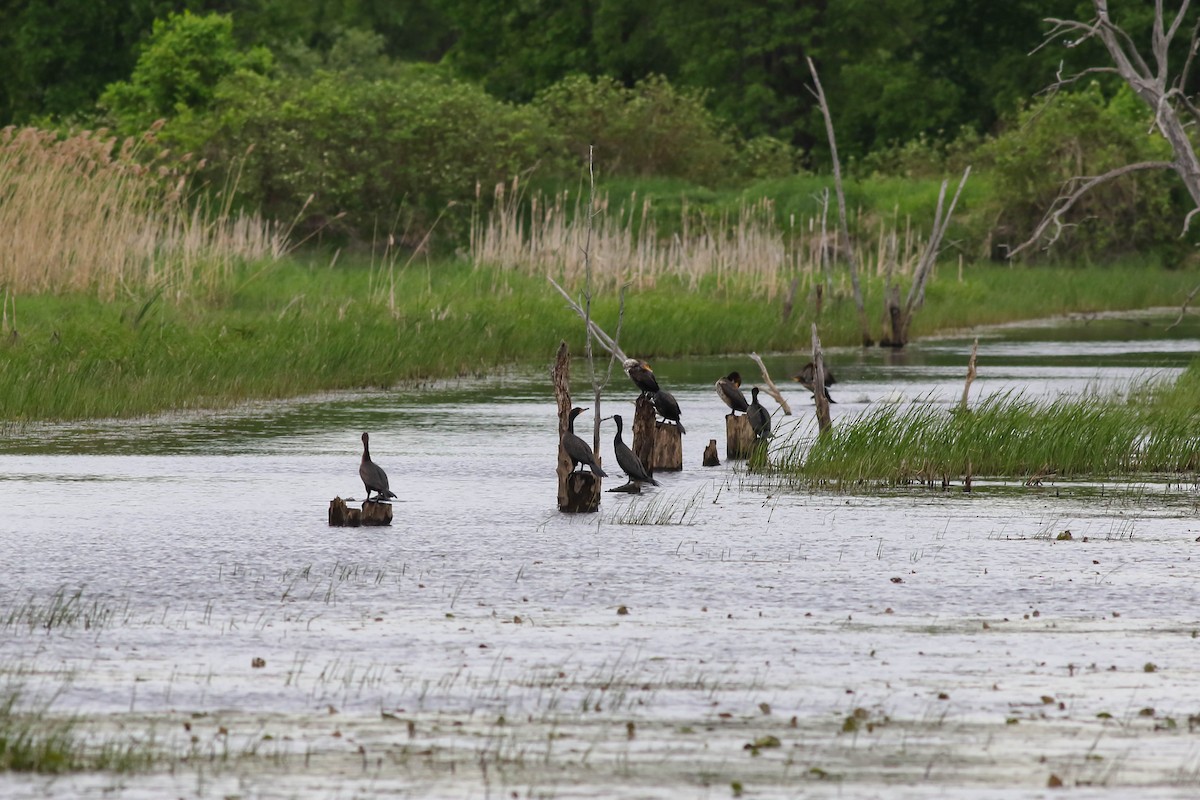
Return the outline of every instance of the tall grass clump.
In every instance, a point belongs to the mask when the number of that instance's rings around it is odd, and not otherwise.
[[[952,410],[923,403],[873,409],[834,428],[829,435],[806,441],[796,436],[777,465],[783,474],[809,481],[907,483],[934,484],[964,477],[1040,479],[1049,477],[1090,478],[1128,476],[1140,473],[1174,473],[1196,470],[1200,443],[1200,408],[1195,405],[1123,402],[1114,397],[1065,397],[1043,402],[1004,392],[988,397],[972,410]]]
[[[0,690],[0,772],[30,772],[48,774],[98,770],[127,773],[151,768],[161,755],[153,741],[110,741],[91,743],[78,732],[79,720],[74,717],[60,717],[49,714],[50,702],[40,702],[30,706],[23,702],[21,689],[17,686]]]
[[[217,286],[238,264],[280,256],[287,246],[285,233],[253,215],[237,214],[203,201],[189,202],[189,178],[197,165],[186,155],[178,157],[157,148],[153,131],[119,141],[104,130],[82,132],[65,138],[45,129],[9,127],[0,132],[0,229],[5,231],[7,246],[0,249],[0,283],[18,294],[75,292],[94,293],[107,301],[132,289],[157,286],[176,299]]]

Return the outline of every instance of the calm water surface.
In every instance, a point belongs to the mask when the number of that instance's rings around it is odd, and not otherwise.
[[[599,514],[571,517],[555,511],[556,410],[545,369],[428,387],[257,405],[230,412],[33,427],[0,443],[0,683],[50,715],[84,714],[79,734],[99,743],[147,741],[171,756],[149,774],[0,775],[0,797],[501,797],[728,797],[736,780],[750,797],[1034,797],[1054,774],[1082,796],[1194,797],[1200,790],[1200,742],[1189,732],[1200,709],[1200,541],[1196,486],[992,485],[970,494],[916,490],[866,495],[780,491],[763,487],[737,463],[701,468],[703,445],[716,438],[723,454],[724,412],[711,383],[732,369],[757,382],[753,361],[732,357],[655,362],[656,373],[683,408],[685,469],[640,497],[606,494]],[[1164,335],[1165,318],[1128,316],[983,331],[973,398],[1007,390],[1035,397],[1122,390],[1137,382],[1171,379],[1200,352],[1196,317]],[[881,402],[957,403],[972,339],[964,336],[919,343],[902,353],[831,348],[835,423]],[[332,497],[363,497],[356,469],[364,429],[398,496],[391,528],[331,529],[324,516]],[[811,432],[812,398],[787,379],[807,358],[777,354],[764,357],[796,415],[775,414],[775,428]],[[601,413],[631,416],[635,391],[617,369]],[[601,430],[605,468],[617,474],[608,421]],[[579,381],[575,400],[590,407],[589,390]]]

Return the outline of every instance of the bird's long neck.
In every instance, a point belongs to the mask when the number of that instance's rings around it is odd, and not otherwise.
[[[362,460],[365,462],[370,461],[369,448],[367,441],[364,440],[363,445],[363,449]]]

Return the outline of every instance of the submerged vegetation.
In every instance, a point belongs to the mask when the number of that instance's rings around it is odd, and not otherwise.
[[[1050,478],[1122,478],[1140,474],[1188,475],[1191,480],[1200,466],[1200,362],[1195,362],[1175,386],[1157,385],[1131,392],[1128,397],[1108,396],[1061,397],[1053,400],[1032,400],[1013,393],[995,394],[968,409],[921,403],[906,406],[884,405],[838,425],[812,442],[793,438],[776,465],[781,474],[814,483],[879,483],[943,485],[976,477],[1018,479],[1034,484]]]

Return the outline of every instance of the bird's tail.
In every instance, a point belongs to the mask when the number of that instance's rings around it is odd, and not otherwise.
[[[682,424],[681,422],[676,423],[679,428],[681,434],[686,434],[686,430]]]
[[[601,477],[607,477],[607,473],[603,469],[596,466],[592,466],[592,471],[597,475]]]

